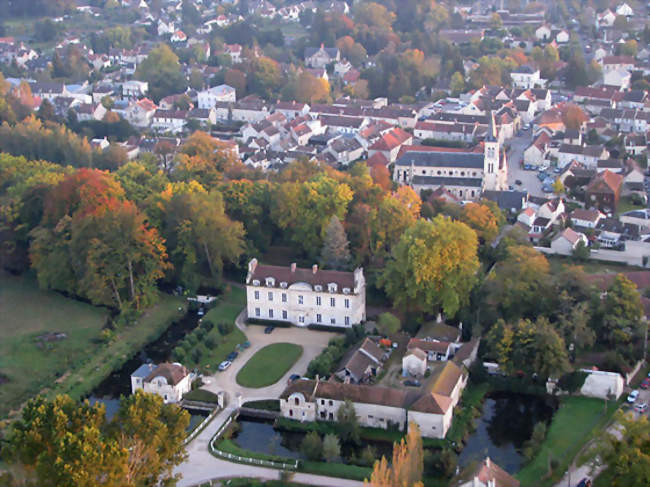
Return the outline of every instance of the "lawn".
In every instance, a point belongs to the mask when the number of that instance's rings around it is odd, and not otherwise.
[[[267,346],[255,353],[237,375],[236,379],[239,384],[245,387],[258,388],[267,386],[276,383],[295,363],[299,359],[303,352],[303,348],[299,345],[288,343],[276,343]]]
[[[549,262],[552,273],[557,273],[562,271],[567,266],[571,266],[578,265],[583,267],[584,271],[588,274],[615,273],[621,273],[641,270],[640,267],[626,265],[621,263],[599,261],[597,260],[591,259],[585,262],[578,262],[569,257],[546,255],[547,259]]]
[[[516,475],[522,486],[550,486],[560,479],[580,450],[591,438],[595,431],[606,424],[618,407],[618,402],[609,401],[607,413],[604,412],[604,400],[582,397],[568,397],[563,399],[560,407],[554,416],[546,438],[538,455]],[[558,463],[551,476],[547,476],[548,470],[549,456]]]
[[[9,381],[0,386],[0,417],[5,417],[32,396],[41,393],[52,395],[56,393],[67,393],[77,400],[86,395],[115,369],[119,367],[144,345],[158,337],[172,322],[184,314],[177,309],[183,305],[183,299],[161,294],[158,304],[139,318],[137,325],[121,330],[113,341],[107,345],[100,340],[100,334],[109,313],[105,308],[96,307],[51,291],[40,290],[35,280],[28,276],[16,276],[0,273],[0,369],[0,373],[8,377]],[[35,339],[47,333],[66,333],[65,338],[51,341]]]
[[[210,321],[216,326],[199,341],[191,346],[192,351],[198,355],[194,357],[189,356],[185,361],[190,366],[195,366],[207,372],[216,371],[219,363],[225,360],[228,354],[235,350],[236,346],[243,343],[247,340],[246,336],[240,329],[235,326],[235,320],[245,306],[246,300],[245,290],[238,287],[228,287],[224,293],[219,297],[216,305],[204,316],[203,321]],[[232,325],[231,331],[223,336],[217,326],[222,323],[227,323]],[[212,339],[216,345],[212,347],[206,346]],[[193,334],[197,333],[196,329]]]
[[[9,411],[17,407],[27,399],[55,382],[74,364],[88,355],[96,352],[101,346],[98,339],[108,314],[107,310],[64,297],[58,293],[39,290],[34,279],[24,276],[18,277],[0,273],[0,350],[0,373],[8,378],[8,382],[0,383],[0,417],[6,416]],[[35,338],[49,332],[66,333],[66,338],[55,341],[39,340]]]

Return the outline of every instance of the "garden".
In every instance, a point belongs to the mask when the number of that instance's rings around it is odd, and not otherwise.
[[[290,343],[274,343],[263,348],[254,354],[236,376],[237,383],[245,387],[256,388],[261,388],[276,383],[281,377],[285,375],[301,356],[303,352],[303,348],[298,345]]]

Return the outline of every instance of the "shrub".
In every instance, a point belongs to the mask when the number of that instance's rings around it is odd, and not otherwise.
[[[333,434],[327,434],[324,439],[322,445],[322,453],[324,458],[327,462],[331,462],[340,456],[340,445],[339,440],[337,436]]]
[[[206,332],[206,331],[200,328],[198,328],[192,333],[198,338],[196,339],[200,342],[202,342],[205,336]]]
[[[323,444],[321,438],[317,432],[314,431],[307,434],[303,439],[300,448],[301,453],[309,460],[315,461],[320,460],[323,453]]]
[[[214,327],[214,323],[209,319],[203,319],[200,325],[200,329],[202,329],[206,331],[207,332],[211,331]]]
[[[361,453],[359,459],[359,463],[363,466],[373,467],[374,463],[376,459],[377,455],[376,449],[369,444]]]
[[[581,389],[588,375],[587,373],[580,371],[574,371],[563,375],[559,378],[558,384],[559,388],[566,391],[570,394],[573,394]]]
[[[222,322],[217,325],[220,334],[223,336],[230,334],[234,329],[234,324],[232,323],[226,322]]]
[[[212,349],[216,347],[217,343],[217,341],[215,337],[211,335],[209,335],[205,338],[204,342],[206,346],[208,349]]]
[[[393,313],[385,312],[380,314],[378,318],[377,324],[379,332],[385,335],[393,335],[399,331],[401,327],[401,322]]]
[[[531,438],[524,443],[523,454],[528,461],[532,460],[538,453],[545,438],[547,430],[547,426],[545,422],[538,422],[535,426]]]

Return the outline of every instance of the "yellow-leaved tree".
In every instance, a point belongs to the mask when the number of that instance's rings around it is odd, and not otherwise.
[[[371,487],[422,487],[423,463],[423,450],[421,434],[418,425],[410,422],[406,439],[402,439],[399,443],[394,444],[392,461],[390,465],[384,456],[380,460],[375,463],[370,481],[365,480],[364,485]]]

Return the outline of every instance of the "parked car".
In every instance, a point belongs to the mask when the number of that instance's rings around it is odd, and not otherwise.
[[[240,345],[242,349],[246,349],[250,347],[251,345],[252,344],[248,341],[245,341]]]
[[[531,170],[532,168],[533,167],[529,164],[524,164],[523,169],[526,170]]]
[[[638,397],[639,393],[639,391],[637,390],[633,390],[627,397],[627,402],[630,403],[634,403]]]
[[[233,351],[226,357],[228,362],[229,360],[230,362],[234,361],[237,358],[238,354],[236,351]]]
[[[219,372],[220,371],[224,371],[229,368],[232,363],[232,362],[227,360],[222,362],[221,362],[218,367]]]
[[[548,185],[544,185],[542,189],[544,193],[552,193],[554,191],[552,187]]]
[[[269,326],[265,328],[264,331],[265,334],[271,334],[273,332],[274,328],[274,326]]]
[[[301,378],[302,377],[298,374],[293,374],[289,377],[288,382],[289,383],[291,383]]]
[[[585,478],[582,479],[577,486],[578,487],[590,487],[592,486],[592,482],[591,479],[585,477]]]
[[[421,385],[420,381],[416,380],[406,380],[405,382],[404,380],[404,385],[410,387],[420,387]]]
[[[562,169],[558,167],[555,167],[553,170],[554,173],[558,174],[562,172]]]
[[[524,124],[522,128],[523,128],[524,131],[528,130],[530,128],[530,124],[526,123],[527,124]]]
[[[640,384],[640,388],[645,390],[646,389],[650,388],[650,378],[644,378],[643,382]]]
[[[636,412],[640,413],[644,413],[646,412],[648,408],[648,404],[646,403],[642,403],[640,404],[636,404],[634,408]]]
[[[523,185],[522,184],[522,181],[518,179],[516,181],[515,179],[515,184],[519,186]]]

